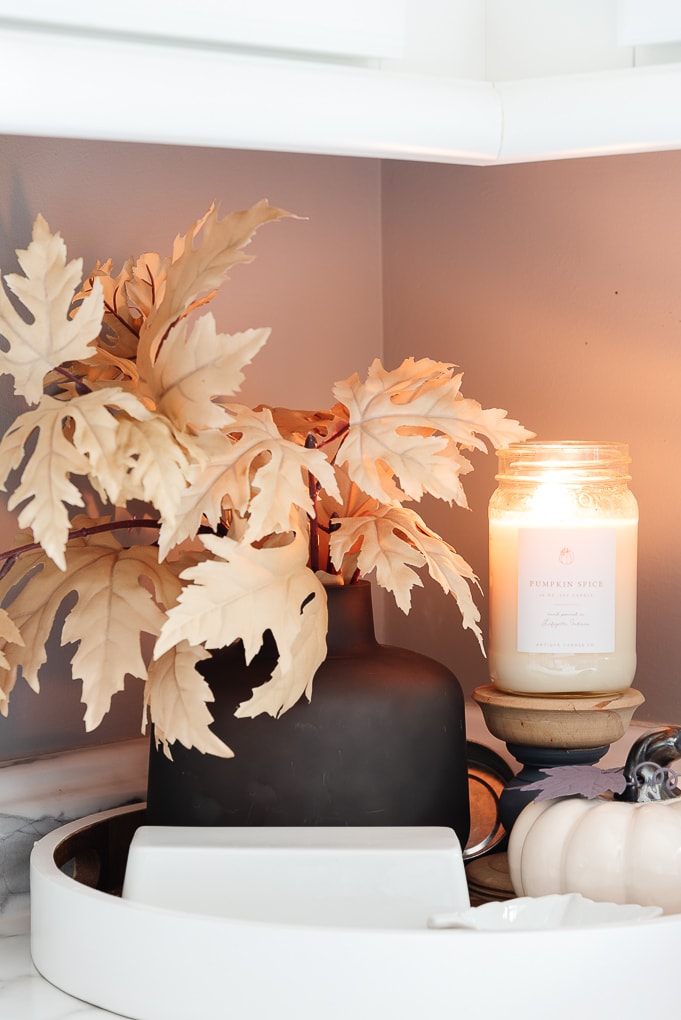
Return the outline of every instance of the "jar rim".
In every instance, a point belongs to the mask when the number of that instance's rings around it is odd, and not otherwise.
[[[619,480],[630,479],[627,468],[631,461],[627,442],[611,441],[554,440],[511,444],[505,448],[497,450],[499,469],[496,479],[534,480],[541,474],[553,469],[560,472],[562,477],[573,475],[577,478],[605,478],[613,475]]]

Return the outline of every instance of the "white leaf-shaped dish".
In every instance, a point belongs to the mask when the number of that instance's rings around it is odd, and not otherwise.
[[[430,917],[428,923],[429,928],[458,928],[483,931],[510,931],[565,928],[595,927],[604,925],[633,923],[654,918],[663,914],[662,907],[597,902],[575,893],[549,895],[538,897],[521,897],[499,902],[491,902],[459,912],[437,914]]]

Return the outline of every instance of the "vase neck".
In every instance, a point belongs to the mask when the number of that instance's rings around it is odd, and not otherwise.
[[[373,616],[371,584],[365,580],[355,584],[340,586],[328,586],[327,591],[329,625],[327,637],[327,656],[352,653],[376,645]]]

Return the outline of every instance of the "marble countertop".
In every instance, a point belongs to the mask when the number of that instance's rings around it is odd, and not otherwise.
[[[50,984],[36,971],[31,958],[29,928],[29,858],[33,844],[48,832],[72,820],[125,803],[135,803],[145,798],[148,742],[143,739],[113,745],[77,750],[39,759],[4,763],[0,770],[0,1017],[4,1020],[66,1020],[73,1017],[104,1020],[115,1015],[76,999]]]
[[[69,1020],[74,1017],[80,1020],[105,1020],[116,1015],[78,1000],[58,989],[42,977],[33,966],[30,951],[30,938],[26,925],[23,931],[4,935],[0,926],[0,1016],[9,1020]]]

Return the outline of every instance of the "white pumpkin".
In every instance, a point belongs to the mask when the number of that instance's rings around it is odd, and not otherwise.
[[[572,796],[533,802],[524,808],[513,825],[509,838],[508,857],[511,882],[517,896],[539,896],[558,893],[579,893],[593,900],[659,906],[667,913],[681,913],[681,797],[662,789],[655,791],[649,784],[637,792],[643,802],[631,802],[603,796],[592,799]],[[637,768],[668,764],[680,753],[681,729],[665,728],[643,738],[633,747],[625,767],[625,775],[631,778]]]
[[[519,815],[509,836],[508,855],[510,877],[516,896],[531,896],[576,892],[597,901],[661,906],[666,913],[681,913],[681,798],[643,803],[630,803],[600,798],[567,797],[528,804]]]

